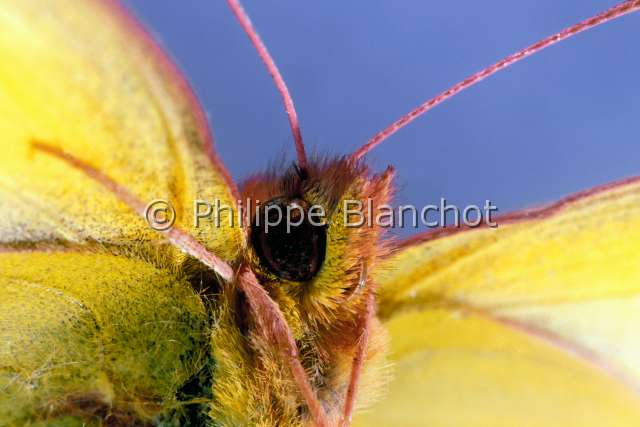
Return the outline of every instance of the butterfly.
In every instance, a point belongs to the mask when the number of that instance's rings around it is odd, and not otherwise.
[[[227,2],[268,68],[285,103],[296,149],[297,163],[254,175],[239,187],[234,183],[215,151],[205,115],[182,75],[142,28],[117,2],[35,1],[4,3],[0,9],[0,50],[5,65],[0,70],[0,148],[0,425],[123,425],[390,426],[637,425],[640,384],[640,352],[636,344],[640,287],[640,178],[629,178],[578,193],[546,206],[500,216],[497,227],[435,229],[400,242],[389,241],[381,226],[348,227],[344,200],[388,204],[394,193],[394,169],[374,172],[365,162],[366,154],[392,134],[444,100],[522,58],[584,30],[640,9],[640,1],[627,1],[498,62],[430,100],[391,125],[353,153],[338,157],[307,157],[291,96],[269,53],[237,0]],[[307,218],[294,225],[276,222],[269,235],[266,222],[255,221],[269,206],[308,214],[315,205],[324,209],[319,224]],[[199,222],[198,202],[216,200],[224,205]]]

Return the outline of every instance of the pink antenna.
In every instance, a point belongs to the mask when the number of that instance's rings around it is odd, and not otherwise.
[[[541,40],[519,51],[472,75],[443,92],[430,99],[399,119],[375,135],[365,144],[352,154],[353,160],[358,160],[375,147],[402,128],[426,112],[448,99],[499,71],[558,42],[571,37],[579,33],[640,9],[640,0],[626,0],[620,4],[551,36]]]
[[[306,156],[298,119],[293,101],[285,82],[276,65],[263,42],[252,24],[250,19],[240,4],[238,0],[227,0],[228,5],[238,20],[241,26],[246,33],[272,78],[282,98],[292,132],[294,138],[298,163],[301,168],[305,168],[307,164]]]

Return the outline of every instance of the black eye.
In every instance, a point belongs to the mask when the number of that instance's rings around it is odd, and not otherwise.
[[[325,219],[319,213],[318,207],[310,209],[308,203],[301,199],[295,199],[275,198],[258,208],[255,214],[251,229],[251,238],[252,244],[262,263],[274,274],[283,279],[295,281],[309,281],[317,274],[323,263],[326,251],[326,225],[319,224]]]

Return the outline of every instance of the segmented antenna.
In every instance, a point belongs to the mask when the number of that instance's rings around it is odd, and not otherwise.
[[[228,5],[236,17],[239,23],[249,38],[272,78],[282,98],[294,139],[298,163],[301,168],[305,168],[307,164],[305,149],[303,142],[297,115],[293,101],[285,82],[280,73],[275,63],[250,20],[250,19],[240,4],[238,0],[227,0]]]
[[[627,0],[618,5],[535,43],[515,53],[472,75],[417,107],[375,135],[371,139],[352,154],[353,160],[358,160],[375,147],[420,116],[446,100],[499,71],[523,59],[565,39],[569,38],[581,32],[595,27],[630,13],[640,10],[640,0]]]

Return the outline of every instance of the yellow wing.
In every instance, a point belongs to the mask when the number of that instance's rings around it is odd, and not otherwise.
[[[41,0],[3,2],[0,8],[0,210],[0,243],[24,245],[42,241],[77,243],[97,241],[107,244],[126,245],[133,241],[153,241],[161,238],[143,220],[99,184],[63,161],[33,148],[34,141],[51,145],[87,163],[127,188],[145,204],[159,198],[171,201],[176,211],[178,224],[190,232],[221,258],[232,261],[239,253],[243,238],[239,227],[230,227],[224,210],[219,230],[213,221],[204,221],[200,228],[193,225],[193,202],[198,199],[212,201],[219,199],[222,206],[234,206],[235,197],[232,183],[214,153],[205,118],[190,90],[175,68],[134,21],[112,1]]]
[[[60,158],[34,148],[34,142],[49,145],[91,166],[126,188],[143,203],[162,198],[174,204],[178,224],[221,258],[232,262],[241,251],[244,238],[239,226],[231,227],[223,215],[218,229],[213,220],[194,227],[193,202],[198,199],[234,206],[235,189],[214,152],[205,117],[180,74],[140,28],[114,2],[62,0],[4,2],[0,7],[0,254],[0,424],[18,426],[71,416],[84,421],[101,423],[105,418],[126,426],[138,420],[148,421],[161,414],[179,413],[189,396],[180,396],[180,387],[200,378],[199,369],[209,366],[208,316],[202,302],[177,264],[183,258],[113,193]],[[194,395],[204,399],[211,387],[196,381]],[[63,425],[80,425],[72,419]]]
[[[67,250],[53,253],[19,252],[0,252],[0,425],[16,426],[73,415],[86,423],[111,414],[112,421],[126,425],[128,420],[148,420],[172,408],[180,410],[175,392],[205,365],[208,355],[208,318],[202,301],[185,278],[167,269],[146,262],[103,253],[72,252]]]
[[[472,426],[476,427],[523,426],[640,426],[640,209],[640,179],[631,179],[567,198],[546,208],[503,217],[497,228],[468,230],[446,235],[427,234],[402,246],[378,275],[380,291],[380,314],[390,331],[395,375],[387,397],[357,419],[356,426]]]

